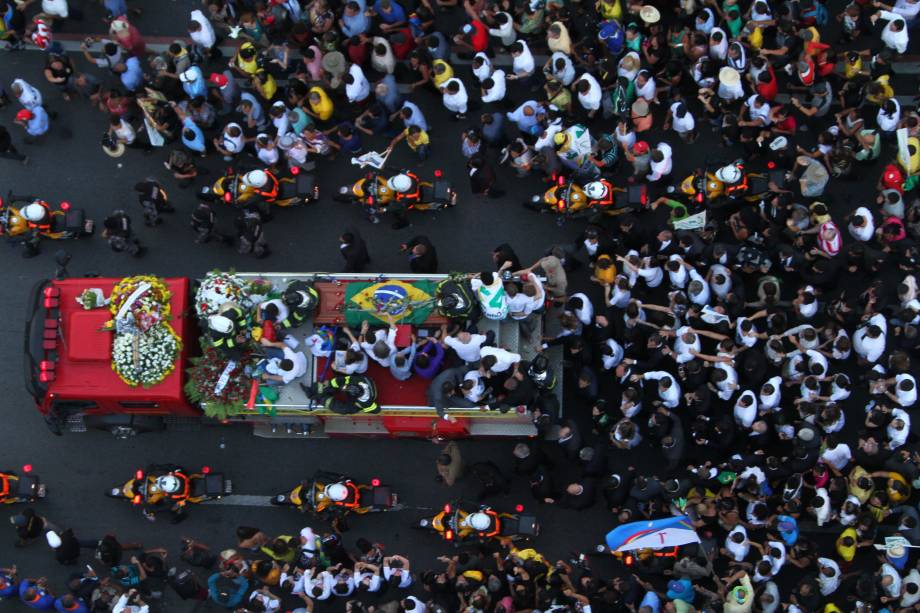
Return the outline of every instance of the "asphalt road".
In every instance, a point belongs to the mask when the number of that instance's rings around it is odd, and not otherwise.
[[[450,121],[432,94],[419,94],[434,126],[432,141],[435,157],[420,170],[426,177],[440,166],[459,189],[459,206],[443,213],[415,215],[414,227],[395,232],[385,224],[372,227],[355,207],[331,201],[332,190],[361,174],[343,160],[321,164],[318,181],[324,196],[317,205],[279,213],[266,229],[274,251],[270,258],[258,261],[221,246],[193,244],[186,218],[195,202],[193,189],[180,190],[162,167],[163,151],[146,155],[132,150],[116,161],[105,155],[99,144],[107,119],[83,101],[67,103],[41,78],[42,57],[34,52],[0,55],[0,78],[5,85],[20,75],[41,88],[51,108],[60,114],[46,143],[22,147],[33,159],[28,167],[0,159],[0,190],[38,195],[55,202],[65,198],[99,219],[115,207],[125,207],[141,220],[131,186],[148,175],[164,182],[178,211],[156,230],[139,226],[139,236],[150,252],[140,261],[112,254],[100,238],[65,245],[74,256],[70,272],[120,276],[136,273],[199,276],[214,267],[271,271],[336,271],[341,265],[336,238],[345,226],[358,227],[369,243],[374,271],[407,272],[408,265],[397,246],[415,234],[427,234],[438,248],[442,270],[476,270],[489,265],[489,251],[501,242],[509,241],[528,264],[552,244],[572,241],[581,229],[580,222],[559,228],[553,219],[523,211],[518,202],[543,189],[539,179],[516,180],[502,170],[507,197],[495,200],[473,198],[469,193],[458,138],[461,125]],[[125,541],[168,546],[173,553],[181,535],[195,536],[219,548],[233,544],[233,530],[240,525],[255,525],[272,534],[296,533],[304,524],[321,525],[286,509],[224,506],[194,509],[190,520],[178,526],[144,521],[135,508],[103,497],[103,490],[129,477],[135,469],[152,462],[174,462],[193,468],[206,464],[228,474],[238,494],[269,496],[289,487],[318,468],[337,470],[365,479],[376,476],[393,485],[409,510],[353,520],[346,544],[361,536],[384,541],[389,551],[407,554],[418,568],[428,567],[445,547],[408,527],[425,509],[440,507],[449,497],[469,495],[472,485],[467,479],[450,490],[434,483],[434,461],[440,450],[431,442],[404,440],[267,440],[253,437],[246,427],[212,427],[197,431],[147,435],[123,442],[99,432],[52,437],[35,411],[20,379],[22,323],[28,287],[54,270],[51,255],[56,246],[46,244],[43,256],[24,261],[12,246],[5,251],[7,264],[0,269],[0,358],[10,366],[0,385],[5,404],[2,463],[14,468],[29,462],[50,486],[49,497],[37,509],[59,526],[73,527],[80,538],[93,538],[112,531]],[[537,545],[554,558],[595,545],[612,525],[612,518],[598,507],[583,514],[545,507],[536,509],[545,529]],[[0,538],[0,566],[16,562],[27,576],[47,575],[57,587],[72,570],[59,567],[43,545],[14,551],[12,530]],[[702,138],[690,149],[671,135],[664,137],[675,149],[674,179],[678,181],[704,160],[730,159],[705,129]],[[852,182],[831,186],[829,200],[836,213],[873,200],[877,169],[871,168]],[[510,441],[463,441],[460,447],[466,461],[489,459],[510,467]],[[144,32],[163,35],[182,29],[181,17],[170,31],[165,20],[173,11],[150,12],[143,18]],[[496,500],[497,507],[511,507],[520,502],[535,509],[524,484],[517,482],[511,494]],[[629,462],[653,469],[659,460],[653,451],[642,446]],[[0,110],[0,122],[17,132],[11,121],[17,107]],[[913,78],[903,78],[898,93],[912,95]],[[97,31],[91,9],[80,32]],[[178,15],[197,3],[172,1]],[[222,222],[229,230],[232,211],[221,211]],[[190,610],[172,599],[165,610]],[[586,285],[583,272],[574,277],[575,287]],[[3,509],[0,522],[13,513],[15,509]],[[212,179],[222,165],[211,162]],[[801,141],[811,143],[815,134],[809,131]],[[663,140],[654,132],[648,142]],[[398,154],[408,162],[404,147]],[[368,147],[383,149],[380,141]]]

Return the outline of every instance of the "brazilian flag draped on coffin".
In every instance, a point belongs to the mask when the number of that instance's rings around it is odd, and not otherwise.
[[[403,324],[418,325],[426,320],[435,306],[434,302],[436,283],[431,281],[419,281],[409,282],[397,280],[386,280],[370,282],[350,282],[345,287],[345,319],[348,326],[356,326],[367,319],[372,324]]]

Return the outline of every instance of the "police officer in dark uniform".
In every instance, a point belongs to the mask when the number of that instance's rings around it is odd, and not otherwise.
[[[144,181],[135,184],[134,188],[138,195],[138,200],[143,209],[144,221],[147,226],[155,226],[162,222],[159,215],[163,212],[171,213],[176,210],[169,201],[165,189],[154,179],[149,178]]]
[[[141,257],[145,250],[140,244],[132,229],[131,220],[127,213],[122,210],[114,210],[103,222],[104,229],[102,234],[103,238],[107,238],[110,248],[117,253],[124,252],[134,257]]]
[[[295,328],[301,326],[315,311],[319,304],[320,298],[318,291],[309,282],[297,280],[290,283],[283,294],[282,301],[289,310],[289,315],[281,324],[281,328]]]
[[[255,207],[249,207],[238,215],[235,221],[237,231],[238,249],[239,254],[252,254],[259,258],[268,257],[270,250],[264,234],[263,217]]]

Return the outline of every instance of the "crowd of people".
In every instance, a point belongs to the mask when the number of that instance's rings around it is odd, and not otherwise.
[[[561,346],[572,399],[562,423],[553,420],[553,376],[539,356],[528,364],[471,328],[447,329],[397,350],[387,330],[351,332],[335,366],[341,377],[360,375],[372,359],[398,377],[430,375],[429,402],[448,418],[447,407],[528,408],[553,442],[514,446],[514,473],[529,480],[536,502],[579,510],[603,504],[617,524],[687,514],[701,541],[661,555],[663,550],[636,551],[613,578],[601,577],[579,558],[553,564],[535,550],[498,542],[441,560],[445,568],[417,574],[406,559],[365,541],[351,554],[336,536],[318,539],[313,532],[270,538],[256,530],[241,530],[239,547],[215,557],[193,542],[183,552],[221,570],[186,593],[245,611],[275,611],[290,597],[310,611],[314,601],[336,596],[350,612],[366,608],[352,593],[388,591],[374,609],[398,612],[516,610],[870,612],[916,610],[920,601],[920,572],[911,546],[920,544],[920,459],[912,432],[920,326],[918,172],[920,168],[920,115],[895,94],[896,68],[920,22],[918,0],[597,1],[383,0],[367,2],[208,0],[188,17],[188,38],[150,55],[125,3],[104,1],[111,18],[111,38],[85,43],[82,61],[60,53],[53,40],[55,21],[68,18],[68,1],[0,2],[0,33],[11,45],[32,44],[48,50],[44,78],[67,98],[85,98],[111,118],[105,148],[167,149],[166,167],[181,184],[201,183],[208,154],[274,172],[293,167],[309,172],[339,155],[356,155],[376,143],[394,148],[404,142],[423,164],[438,146],[462,149],[473,194],[500,198],[499,165],[521,179],[569,177],[603,208],[574,245],[556,246],[531,267],[523,267],[507,244],[495,249],[494,269],[473,275],[452,294],[461,302],[468,286],[487,319],[515,319],[524,338],[534,333],[536,317],[559,317],[561,332],[538,340],[543,351]],[[74,578],[71,601],[7,568],[0,595],[20,596],[33,608],[143,611],[154,572],[173,580],[160,553],[145,552],[142,559],[104,561],[114,572],[105,584],[92,575]],[[55,123],[37,86],[18,78],[8,88],[27,142],[39,141]],[[676,191],[675,152],[714,137],[724,157]],[[264,210],[249,206],[238,219],[240,249],[265,256]],[[113,249],[140,253],[122,210],[105,226]],[[613,184],[648,184],[649,200],[635,207],[613,206]],[[200,203],[192,223],[202,241],[218,237],[210,204]],[[148,223],[157,223],[157,184],[138,184]],[[421,99],[436,99],[457,123],[428,121]],[[876,186],[875,199],[855,204],[841,193],[856,184]],[[365,266],[368,252],[348,251],[356,236],[341,238],[347,266]],[[580,267],[591,272],[583,291],[572,291],[567,278]],[[27,161],[1,131],[3,156]],[[559,484],[559,464],[576,467],[578,477]],[[457,365],[439,372],[430,365],[444,353]],[[506,487],[493,465],[487,494]],[[229,59],[220,54],[223,39],[240,41]],[[754,199],[746,181],[770,178]],[[425,591],[401,592],[415,581]]]

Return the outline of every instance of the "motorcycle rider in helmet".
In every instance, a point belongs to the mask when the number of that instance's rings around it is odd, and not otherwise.
[[[146,485],[146,508],[142,510],[142,514],[150,521],[155,521],[154,507],[166,502],[172,502],[170,509],[173,514],[172,523],[179,523],[187,517],[184,507],[190,496],[190,481],[191,477],[186,475],[177,466],[153,466],[148,469],[145,477]],[[138,482],[136,486],[143,485]]]
[[[458,536],[463,539],[477,534],[487,536],[491,536],[498,530],[498,517],[496,513],[487,507],[482,508],[469,514],[459,522]]]
[[[333,412],[346,415],[360,413],[372,414],[380,412],[381,408],[377,401],[377,393],[376,386],[371,378],[362,374],[352,374],[350,375],[339,375],[327,382],[318,384],[315,390],[303,386],[304,390],[310,398],[319,402],[322,407]]]
[[[408,171],[396,175],[387,180],[387,186],[395,193],[395,197],[393,201],[390,205],[390,209],[394,214],[395,220],[391,227],[394,229],[399,229],[409,225],[407,214],[408,208],[419,201],[421,193],[419,179],[415,174]]]
[[[589,201],[589,206],[600,210],[605,211],[613,207],[614,203],[614,194],[615,190],[613,185],[605,179],[600,179],[584,185],[584,191]]]
[[[30,231],[29,237],[23,241],[23,250],[22,257],[29,258],[38,255],[39,251],[41,234],[49,232],[51,228],[52,217],[49,205],[45,202],[41,200],[36,200],[31,203],[21,208],[19,212],[22,218],[25,220]]]
[[[286,329],[298,327],[304,323],[313,313],[319,305],[320,298],[319,294],[312,284],[304,281],[292,281],[281,296],[282,301],[289,310],[289,316],[279,325]]]

